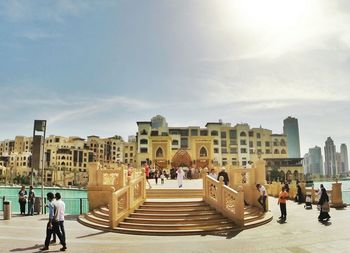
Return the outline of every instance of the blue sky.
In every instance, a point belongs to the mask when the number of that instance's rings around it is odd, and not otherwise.
[[[11,139],[16,135],[32,135],[33,119],[48,119],[48,134],[85,137],[92,134],[107,137],[119,134],[125,138],[136,132],[136,121],[147,120],[158,114],[165,116],[170,126],[204,125],[209,121],[222,120],[233,124],[245,122],[254,127],[262,126],[281,134],[283,119],[290,115],[299,118],[302,152],[315,145],[323,146],[327,137],[332,136],[338,146],[342,143],[350,144],[350,119],[349,115],[350,77],[350,4],[346,1],[303,1],[299,0],[289,1],[266,0],[263,5],[259,0],[233,1],[198,0],[98,1],[45,1],[0,0],[0,72],[1,104],[0,140]]]

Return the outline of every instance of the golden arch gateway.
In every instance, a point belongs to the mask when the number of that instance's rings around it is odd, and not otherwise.
[[[192,160],[190,156],[186,150],[181,150],[177,151],[172,160],[171,165],[174,167],[191,167],[192,165]]]

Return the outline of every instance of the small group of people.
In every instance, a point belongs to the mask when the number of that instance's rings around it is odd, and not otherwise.
[[[44,245],[45,246],[39,249],[43,251],[49,250],[49,245],[56,243],[56,236],[58,237],[62,246],[59,251],[64,251],[67,249],[66,242],[66,238],[64,224],[65,204],[61,198],[61,196],[58,192],[54,194],[51,192],[47,192],[47,198],[48,202],[47,206],[49,213],[49,219],[46,228],[46,237]],[[53,240],[50,239],[53,235]]]
[[[229,183],[229,177],[227,172],[226,171],[225,167],[222,167],[220,172],[217,175],[214,169],[211,169],[208,175],[210,175],[208,176],[219,181],[221,176],[222,178],[223,176],[223,181],[225,185],[228,185]]]
[[[329,202],[329,197],[327,193],[327,191],[323,185],[322,183],[320,186],[319,199],[317,204],[320,212],[318,218],[319,222],[329,221],[330,217],[329,213],[330,209]],[[278,203],[280,206],[280,208],[281,216],[278,218],[285,221],[287,217],[286,203],[289,196],[289,187],[287,182],[282,188],[281,192],[279,194],[278,201],[277,205]],[[302,203],[302,197],[303,197],[301,188],[299,184],[297,186],[297,190],[296,199],[298,203]],[[262,204],[260,201],[258,202]]]
[[[28,203],[28,210],[27,215],[31,215],[32,216],[34,215],[34,211],[35,195],[34,189],[32,185],[29,187],[29,191],[28,195],[24,185],[23,184],[18,194],[18,199],[20,207],[20,214],[22,215],[26,215],[26,212],[25,212],[27,201]]]

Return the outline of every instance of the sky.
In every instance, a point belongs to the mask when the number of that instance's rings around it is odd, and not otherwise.
[[[165,116],[169,126],[205,126],[206,122],[216,122],[220,119],[233,125],[244,122],[253,127],[262,127],[270,129],[275,133],[283,133],[283,120],[289,116],[298,118],[302,155],[315,145],[323,147],[327,137],[331,135],[338,149],[341,143],[350,144],[350,2],[346,0],[236,0],[147,0],[143,1],[125,0],[98,0],[94,1],[44,0],[29,1],[11,0],[0,0],[0,126],[0,140],[13,139],[17,135],[32,136],[34,119],[47,119],[47,135],[80,136],[97,135],[101,137],[120,135],[126,139],[137,132],[136,121],[147,121],[157,114]]]

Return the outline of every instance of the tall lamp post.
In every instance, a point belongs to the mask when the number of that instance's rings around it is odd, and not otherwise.
[[[47,124],[46,120],[34,120],[33,137],[32,163],[31,179],[29,183],[33,184],[33,176],[34,168],[37,168],[39,172],[41,168],[41,200],[42,213],[44,213],[44,164],[45,160],[44,156],[45,154],[44,150],[45,146],[46,126]]]

